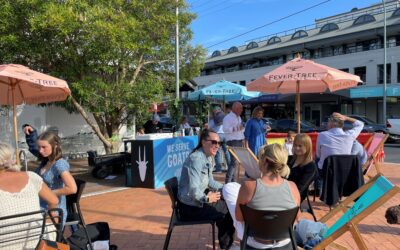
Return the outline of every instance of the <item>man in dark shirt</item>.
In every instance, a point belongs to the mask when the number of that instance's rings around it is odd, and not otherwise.
[[[144,130],[145,134],[156,133],[157,133],[161,130],[161,126],[159,125],[160,117],[155,113],[154,115],[153,113],[152,119],[147,121],[144,125]]]

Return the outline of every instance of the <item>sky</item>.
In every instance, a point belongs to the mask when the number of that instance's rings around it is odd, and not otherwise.
[[[314,24],[315,19],[322,18],[350,11],[353,7],[362,8],[382,2],[378,0],[275,0],[186,0],[190,7],[191,12],[196,13],[197,17],[191,24],[191,28],[194,34],[192,44],[196,45],[200,44],[207,49],[209,54],[216,50],[228,49],[233,46],[245,45],[247,41],[304,26]],[[265,25],[265,26],[242,36],[239,35]],[[236,36],[240,36],[236,38],[225,42],[223,41]],[[279,21],[277,20],[288,17],[289,18]]]

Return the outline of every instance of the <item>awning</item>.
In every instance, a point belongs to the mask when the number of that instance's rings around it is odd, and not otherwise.
[[[350,89],[350,97],[353,98],[360,98],[379,97],[383,97],[383,84],[382,86],[364,87],[359,87],[352,89]],[[400,95],[400,85],[395,85],[397,86],[387,86],[386,92],[388,97],[399,97]]]

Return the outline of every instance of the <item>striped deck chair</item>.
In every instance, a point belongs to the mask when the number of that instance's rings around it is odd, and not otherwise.
[[[322,218],[318,221],[325,223],[334,216],[340,212],[344,213],[327,231],[324,236],[324,240],[312,249],[321,250],[329,246],[341,249],[347,249],[346,247],[334,242],[337,239],[347,232],[350,232],[359,249],[368,249],[368,248],[360,234],[357,224],[394,196],[400,191],[400,187],[393,184],[381,174],[377,174],[350,196],[348,197],[336,207],[329,212]]]
[[[379,152],[384,149],[383,148],[385,142],[389,136],[388,134],[378,133],[374,133],[372,137],[368,140],[364,146],[365,150],[367,151],[368,159],[366,163],[362,166],[363,174],[369,176],[367,177],[372,177],[368,175],[367,174],[370,169],[372,165],[373,166],[374,166],[378,174],[381,173],[380,168],[380,162],[378,158],[378,156]]]

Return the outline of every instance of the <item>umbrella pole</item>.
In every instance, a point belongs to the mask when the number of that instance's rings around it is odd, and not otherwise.
[[[300,121],[301,123],[300,110],[300,90],[299,92],[300,85],[299,87],[300,82],[301,81],[297,80],[296,85],[296,102],[297,118],[297,133],[301,133],[301,129],[300,131],[301,126]]]
[[[18,165],[20,164],[19,155],[18,141],[17,122],[16,111],[15,94],[15,86],[12,86],[12,90],[13,108],[13,118],[14,134],[15,144],[16,160],[16,164]]]

